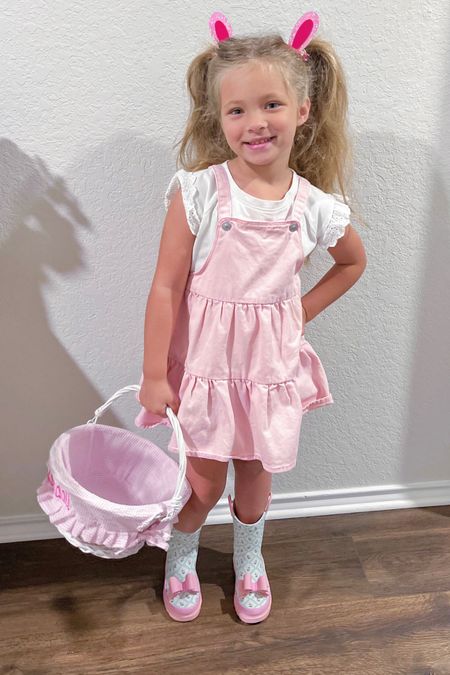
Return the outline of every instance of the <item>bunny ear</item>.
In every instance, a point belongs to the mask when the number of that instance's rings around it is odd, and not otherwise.
[[[209,25],[212,37],[218,42],[228,39],[232,36],[232,29],[230,24],[228,20],[222,13],[218,12],[214,12],[211,16],[209,20]]]
[[[317,13],[313,11],[306,13],[298,20],[291,33],[289,41],[289,45],[296,50],[303,52],[305,48],[309,43],[317,31],[319,26],[319,17]]]

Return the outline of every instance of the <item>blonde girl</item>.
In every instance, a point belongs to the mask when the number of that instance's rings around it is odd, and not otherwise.
[[[172,178],[166,194],[167,213],[162,232],[157,265],[148,299],[145,320],[143,377],[139,398],[143,408],[140,422],[144,427],[166,422],[166,405],[177,414],[187,446],[188,464],[187,475],[193,494],[180,513],[167,553],[163,594],[166,611],[177,622],[197,618],[203,601],[196,566],[200,531],[207,516],[224,492],[229,460],[233,461],[235,472],[234,500],[228,497],[234,529],[235,610],[242,621],[255,624],[269,616],[272,598],[261,549],[265,519],[270,502],[272,473],[287,471],[295,467],[302,416],[308,411],[333,402],[321,361],[304,335],[304,327],[356,283],[367,263],[362,241],[350,222],[351,209],[346,200],[349,145],[346,123],[347,95],[342,67],[330,43],[314,37],[319,23],[317,13],[307,12],[296,24],[287,43],[278,34],[259,37],[234,37],[227,18],[216,12],[209,21],[214,43],[196,57],[188,68],[187,83],[193,104],[179,151],[180,168]],[[311,291],[302,296],[299,272],[305,259],[317,245],[328,250],[335,263]],[[168,450],[178,451],[173,433]]]

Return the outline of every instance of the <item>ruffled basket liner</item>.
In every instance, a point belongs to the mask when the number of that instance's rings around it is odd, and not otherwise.
[[[93,544],[119,553],[130,550],[130,554],[137,551],[132,551],[137,545],[142,546],[146,543],[150,546],[157,546],[167,551],[171,534],[172,524],[177,522],[178,518],[168,523],[161,524],[158,531],[147,535],[143,532],[109,531],[99,523],[84,524],[80,519],[81,505],[76,505],[77,514],[72,508],[68,511],[65,504],[54,495],[53,488],[46,479],[39,488],[37,494],[39,504],[48,517],[50,521],[64,537],[68,533],[76,540],[83,544]],[[71,495],[71,501],[76,503],[77,499]]]
[[[95,548],[110,554],[102,556],[112,558],[123,557],[135,553],[146,543],[150,546],[157,546],[167,551],[171,535],[172,525],[178,521],[177,516],[167,522],[160,523],[158,518],[162,518],[168,513],[164,502],[149,504],[145,519],[156,518],[142,533],[136,529],[143,521],[142,517],[112,514],[84,502],[82,498],[71,494],[67,488],[62,498],[63,485],[56,485],[52,474],[53,468],[49,459],[47,466],[53,479],[53,485],[48,476],[37,490],[37,501],[51,522],[68,541],[81,549],[96,554]],[[179,468],[162,450],[149,441],[122,429],[97,424],[76,427],[61,435],[55,442],[59,452],[66,450],[63,461],[68,467],[67,450],[66,445],[71,434],[81,433],[89,426],[89,431],[96,429],[107,429],[116,440],[127,439],[142,447],[152,448],[164,462],[171,462],[174,466],[173,492],[175,488],[175,475]],[[191,493],[190,484],[185,481],[182,497],[182,505],[186,503]]]

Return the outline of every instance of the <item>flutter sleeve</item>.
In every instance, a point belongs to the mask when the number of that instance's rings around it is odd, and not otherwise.
[[[175,173],[170,182],[164,197],[164,204],[167,212],[170,203],[177,190],[181,188],[183,202],[189,227],[193,234],[197,236],[201,220],[199,215],[202,211],[202,197],[199,190],[198,179],[198,172],[190,172],[180,169]]]
[[[333,193],[334,194],[326,194],[327,199],[323,200],[322,206],[319,210],[319,214],[317,228],[317,243],[320,247],[325,248],[334,247],[339,239],[344,235],[346,226],[350,223],[350,209],[348,205],[344,203],[341,195]]]

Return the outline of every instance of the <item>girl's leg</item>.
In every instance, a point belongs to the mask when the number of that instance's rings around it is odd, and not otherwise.
[[[225,488],[228,468],[228,462],[223,462],[201,458],[187,457],[187,469],[186,476],[192,488],[192,495],[179,514],[179,519],[175,528],[183,532],[195,532],[204,522],[209,512],[215,505],[222,495]]]
[[[196,571],[196,565],[201,528],[209,512],[217,502],[223,493],[226,482],[228,463],[199,458],[187,457],[187,470],[186,475],[192,487],[192,495],[180,513],[177,525],[172,528],[172,534],[166,559],[163,597],[166,610],[172,618],[178,621],[189,621],[196,618],[199,614],[202,602],[200,587]]]
[[[233,521],[234,543],[233,563],[235,572],[235,586],[234,605],[237,613],[241,620],[247,623],[256,623],[265,619],[270,612],[272,600],[270,588],[261,551],[266,514],[271,490],[271,474],[265,471],[259,460],[250,461],[234,460],[235,472],[235,497],[234,504],[230,501],[230,508]]]
[[[266,471],[259,460],[252,460],[248,461],[235,459],[233,461],[235,472],[235,496],[234,503],[235,513],[241,522],[249,524],[257,522],[265,510],[271,490],[272,480],[272,474]]]

